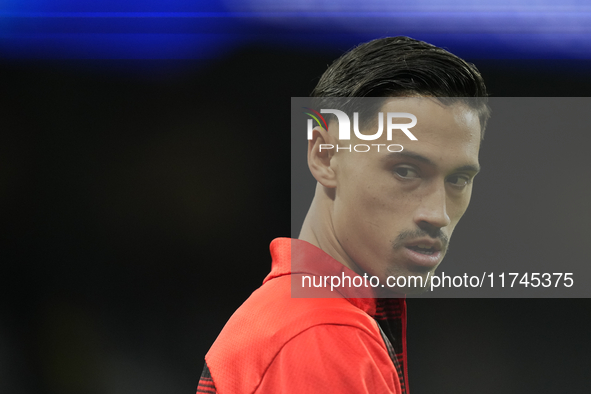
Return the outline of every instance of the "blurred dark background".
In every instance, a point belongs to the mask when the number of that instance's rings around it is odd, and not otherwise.
[[[223,14],[235,3],[203,2],[201,9],[187,9],[182,2],[169,2],[171,15],[141,15],[89,17],[83,13],[99,10],[69,2],[32,2],[29,8],[13,0],[0,13],[0,221],[1,297],[0,306],[0,393],[193,393],[208,349],[233,311],[259,286],[271,266],[268,245],[274,237],[290,235],[289,97],[307,96],[327,66],[345,50],[362,41],[386,35],[410,35],[445,47],[478,65],[493,96],[588,96],[591,89],[591,56],[585,25],[550,24],[561,33],[556,35],[532,13],[518,31],[509,29],[514,14],[507,13],[485,28],[462,31],[414,24],[381,30],[334,30],[341,25],[330,13],[305,17],[291,9],[278,23],[253,23],[252,14]],[[591,302],[587,299],[410,299],[408,329],[410,387],[413,393],[587,393],[589,385]],[[161,12],[153,1],[134,8],[111,2],[101,12]],[[589,160],[582,157],[579,182],[588,182]],[[503,36],[504,29],[521,37]]]

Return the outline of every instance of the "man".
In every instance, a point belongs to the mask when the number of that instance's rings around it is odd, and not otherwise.
[[[329,118],[328,127],[316,127],[311,132],[308,148],[308,165],[317,182],[315,195],[298,240],[276,239],[271,243],[272,269],[262,285],[233,315],[206,356],[206,363],[197,392],[224,393],[408,393],[404,294],[423,291],[445,254],[453,230],[468,206],[474,178],[479,171],[478,151],[489,113],[485,100],[486,88],[476,68],[442,49],[404,36],[375,40],[355,48],[333,63],[321,78],[313,94],[317,109],[337,109],[343,112],[355,110],[355,97],[378,97],[376,111],[359,112],[359,129],[346,145],[369,145],[368,139],[380,122],[371,150],[360,153],[342,146],[339,116]],[[336,291],[325,281],[323,286],[304,285],[313,278],[350,278],[361,281],[369,276],[382,285],[361,286],[339,283]],[[385,114],[392,114],[386,122],[392,123],[393,118],[410,114],[418,120],[411,130],[383,133]],[[406,278],[421,278],[421,285],[409,285]],[[405,278],[388,287],[388,278]],[[403,148],[391,150],[383,148],[391,145]],[[295,297],[294,288],[304,291]]]

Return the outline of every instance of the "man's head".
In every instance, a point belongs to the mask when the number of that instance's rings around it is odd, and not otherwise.
[[[360,132],[367,135],[376,133],[377,113],[402,112],[415,115],[418,121],[412,132],[418,140],[413,142],[402,132],[392,134],[392,140],[387,140],[384,134],[378,140],[364,141],[355,136],[349,141],[338,141],[338,125],[335,119],[330,120],[328,131],[317,127],[309,144],[308,159],[310,170],[318,182],[315,197],[300,237],[313,243],[353,270],[378,276],[383,284],[388,276],[431,276],[445,254],[451,233],[469,205],[473,178],[479,170],[478,155],[480,143],[489,114],[485,99],[486,89],[480,75],[474,66],[437,47],[404,37],[373,40],[356,48],[334,62],[322,77],[312,95],[321,98],[314,104],[318,108],[338,108],[346,112],[360,111]],[[319,149],[320,144],[341,145],[374,144],[369,152],[356,152],[352,150]],[[357,97],[384,97],[371,108],[359,108]],[[385,147],[392,144],[404,145],[402,152],[389,152]],[[408,286],[402,292],[410,293],[418,291]]]
[[[343,97],[381,97],[426,96],[445,98],[443,104],[452,104],[457,101],[463,102],[478,113],[481,126],[481,137],[483,137],[490,111],[487,105],[487,90],[481,75],[475,66],[439,47],[407,37],[389,37],[371,41],[358,46],[338,58],[324,73],[312,93],[314,108],[336,108],[343,103]],[[353,111],[345,105],[344,111]],[[364,119],[363,112],[359,116]]]

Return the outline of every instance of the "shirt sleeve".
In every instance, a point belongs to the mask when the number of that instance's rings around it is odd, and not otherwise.
[[[307,393],[311,394],[320,393],[350,393],[361,394],[365,393],[380,394],[401,393],[400,383],[394,366],[383,343],[357,327],[344,325],[318,325],[310,328],[288,341],[273,360],[264,375],[255,393],[259,394],[276,393],[293,394]]]

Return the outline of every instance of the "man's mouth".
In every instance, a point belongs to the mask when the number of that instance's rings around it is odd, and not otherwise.
[[[443,256],[445,254],[446,238],[421,237],[421,238],[408,239],[400,246],[403,246],[402,252],[409,263],[416,267],[423,267],[429,269],[435,268],[440,263]]]
[[[437,250],[433,247],[428,245],[421,244],[417,244],[419,245],[407,246],[408,250],[409,249],[422,254],[426,255],[430,255],[434,254]]]

